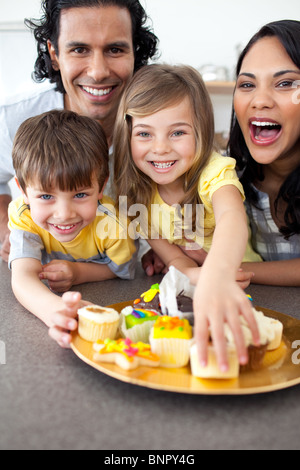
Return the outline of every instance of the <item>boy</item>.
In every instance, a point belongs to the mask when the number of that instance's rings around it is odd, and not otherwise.
[[[12,287],[15,295],[19,302],[52,329],[55,324],[56,313],[65,307],[61,298],[49,290],[42,280],[48,280],[50,288],[59,292],[67,291],[72,285],[120,277],[131,280],[134,276],[137,250],[134,241],[127,237],[127,227],[122,227],[113,208],[112,201],[102,195],[108,178],[108,148],[106,138],[100,124],[90,118],[79,115],[70,111],[51,111],[27,120],[21,125],[16,135],[12,154],[17,183],[23,195],[9,205],[9,221],[11,248],[9,263],[12,273]],[[69,335],[56,339],[62,346],[70,340]]]

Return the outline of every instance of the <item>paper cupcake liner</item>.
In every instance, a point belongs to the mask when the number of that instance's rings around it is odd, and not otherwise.
[[[131,339],[134,343],[136,343],[140,341],[149,344],[149,341],[150,331],[156,320],[156,316],[154,321],[150,320],[137,325],[131,328],[127,328],[126,325],[126,319],[125,315],[121,318],[120,331],[122,337]]]
[[[156,339],[150,338],[150,341],[152,352],[156,354],[160,357],[160,365],[164,367],[183,367],[187,365],[189,361],[189,354],[190,340],[184,339],[171,338],[165,339],[166,338]]]
[[[95,342],[99,339],[103,341],[108,338],[115,339],[118,329],[119,321],[108,323],[102,323],[100,324],[88,319],[83,318],[79,318],[78,332],[80,337],[90,342]]]

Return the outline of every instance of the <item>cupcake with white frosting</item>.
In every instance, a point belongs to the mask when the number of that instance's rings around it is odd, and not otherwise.
[[[98,340],[104,340],[108,338],[115,339],[118,333],[119,321],[119,313],[115,310],[107,307],[103,307],[95,305],[89,305],[78,310],[78,315],[79,319],[78,326],[78,332],[80,337],[90,342],[95,342]]]

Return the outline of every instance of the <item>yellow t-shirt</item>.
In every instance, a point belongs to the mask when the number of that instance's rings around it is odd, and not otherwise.
[[[152,239],[165,238],[171,243],[180,245],[190,249],[198,249],[203,248],[207,253],[211,246],[216,223],[213,209],[212,200],[214,192],[226,185],[233,185],[240,191],[242,199],[245,199],[243,188],[238,178],[235,168],[236,163],[234,159],[230,157],[225,157],[215,152],[211,156],[199,179],[198,191],[202,204],[197,206],[196,224],[197,230],[193,232],[191,228],[191,213],[178,205],[169,205],[164,202],[157,189],[154,195],[149,213],[148,239]],[[260,256],[256,254],[248,241],[245,257],[243,261],[261,261]]]
[[[119,277],[125,279],[134,279],[137,254],[137,246],[134,240],[127,236],[127,227],[123,227],[119,220],[113,201],[105,195],[99,204],[95,220],[83,229],[74,240],[63,244],[57,240],[48,232],[40,227],[32,220],[29,206],[24,203],[23,197],[19,197],[9,205],[9,227],[11,231],[11,249],[9,263],[10,267],[13,260],[20,258],[32,258],[40,260],[43,265],[54,259],[58,259],[76,262],[89,262],[105,264]]]

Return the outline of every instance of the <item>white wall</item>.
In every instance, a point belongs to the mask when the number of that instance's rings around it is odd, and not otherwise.
[[[152,20],[155,32],[160,40],[161,61],[173,63],[187,63],[197,68],[205,64],[213,64],[227,67],[231,78],[233,78],[233,72],[237,57],[237,49],[245,45],[253,34],[264,24],[271,21],[281,19],[300,19],[300,0],[252,0],[248,2],[237,0],[141,0]],[[1,31],[1,25],[9,23],[18,23],[22,26],[25,17],[40,17],[40,0],[0,0],[0,97],[15,93],[26,87],[39,86],[32,83],[31,76],[36,54],[34,39],[28,31]],[[231,96],[212,96],[216,120],[216,131],[221,132],[228,129],[230,117],[231,101]]]

